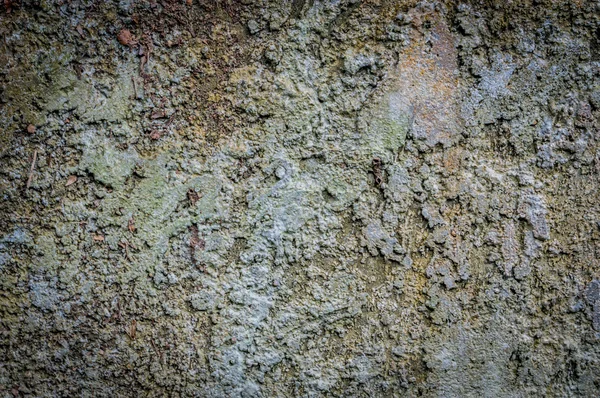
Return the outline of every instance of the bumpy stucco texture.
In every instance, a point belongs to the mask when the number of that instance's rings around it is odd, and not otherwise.
[[[8,1],[0,15],[0,396],[67,397],[179,396],[184,397],[593,397],[600,392],[600,3],[589,1],[468,1],[310,0]]]

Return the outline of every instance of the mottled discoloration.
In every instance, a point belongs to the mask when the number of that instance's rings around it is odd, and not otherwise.
[[[597,58],[598,6],[591,2],[544,1],[540,2],[344,1],[168,1],[155,2],[18,2],[0,16],[0,196],[0,393],[7,396],[191,396],[206,397],[595,396],[600,378],[599,173],[600,67]]]

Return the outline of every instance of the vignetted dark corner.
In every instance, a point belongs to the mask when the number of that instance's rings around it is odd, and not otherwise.
[[[600,1],[553,0],[455,1],[330,0],[2,0],[0,14],[0,397],[596,397],[600,386]]]

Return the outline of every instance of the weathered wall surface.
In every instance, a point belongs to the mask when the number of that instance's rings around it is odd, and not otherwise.
[[[357,0],[217,1],[7,1],[0,17],[0,391],[2,396],[393,397],[460,397],[597,396],[600,386],[600,3],[589,1],[474,1],[470,2]]]

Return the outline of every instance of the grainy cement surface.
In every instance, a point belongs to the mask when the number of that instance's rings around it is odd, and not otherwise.
[[[595,397],[600,391],[600,5],[599,1],[545,1],[227,0],[98,1],[4,0],[0,20],[0,397],[51,397]]]

